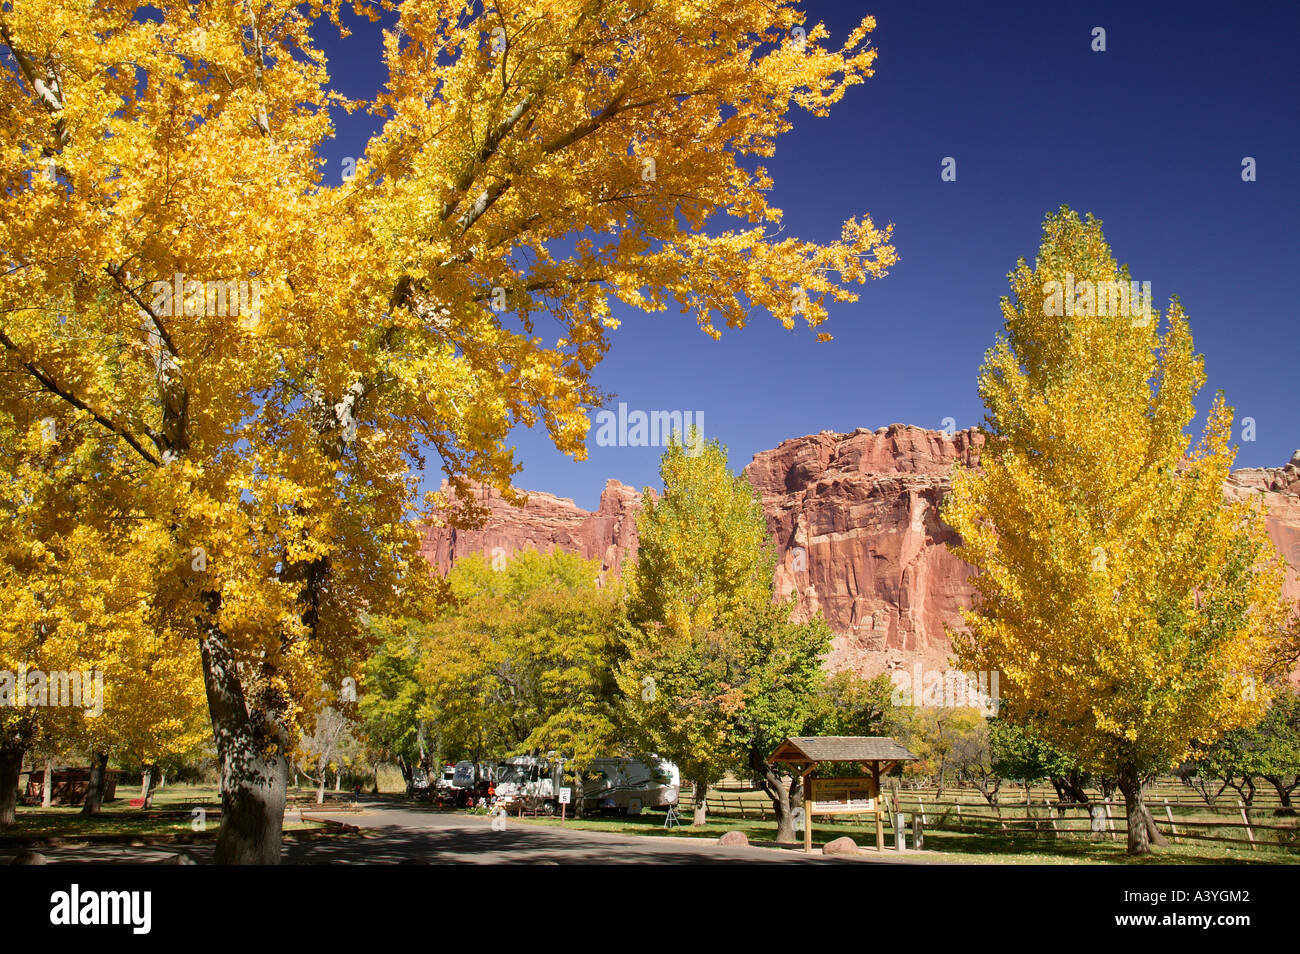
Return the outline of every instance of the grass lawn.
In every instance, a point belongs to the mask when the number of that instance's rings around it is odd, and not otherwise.
[[[1300,851],[1261,847],[1253,851],[1246,846],[1180,844],[1155,849],[1149,857],[1131,860],[1126,854],[1122,831],[1116,840],[1092,841],[1070,838],[1055,839],[1024,834],[966,833],[930,829],[925,832],[925,859],[935,863],[958,864],[1149,864],[1193,865],[1208,864],[1300,864]],[[711,815],[707,826],[691,828],[688,816],[680,828],[664,831],[662,813],[649,813],[639,816],[598,816],[577,821],[569,818],[564,827],[632,835],[716,839],[729,830],[743,831],[753,844],[774,845],[775,823]],[[875,852],[875,824],[818,819],[814,829],[815,846],[846,834],[860,846]],[[560,827],[559,818],[527,818],[513,820],[546,827]],[[886,852],[893,850],[893,832],[887,825],[885,831]]]
[[[59,806],[43,807],[19,806],[15,826],[0,831],[0,841],[9,838],[54,837],[72,839],[89,836],[137,836],[142,838],[162,835],[193,834],[194,808],[202,808],[208,814],[206,835],[215,836],[220,808],[219,794],[214,786],[192,785],[173,785],[155,792],[151,811],[130,807],[129,800],[138,796],[138,790],[119,788],[119,797],[103,804],[100,816],[82,817],[79,806]],[[298,822],[294,813],[286,812],[284,831],[317,830],[326,827],[313,822]],[[297,793],[314,798],[314,791]]]

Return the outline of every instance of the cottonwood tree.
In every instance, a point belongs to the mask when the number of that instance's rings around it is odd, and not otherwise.
[[[396,764],[403,778],[408,796],[414,794],[417,771],[431,772],[439,752],[434,749],[422,711],[426,704],[426,689],[418,677],[420,662],[419,638],[414,629],[415,621],[372,618],[368,622],[378,638],[378,645],[365,663],[358,701],[360,719],[359,730],[376,764],[376,791],[378,782],[377,762],[391,762]]]
[[[15,778],[25,752],[35,744],[47,753],[90,752],[92,775],[84,807],[85,814],[98,813],[108,758],[120,753],[155,759],[193,748],[203,696],[197,648],[178,632],[174,609],[156,597],[154,584],[169,562],[155,518],[134,499],[129,462],[112,446],[95,441],[94,425],[62,410],[54,399],[35,400],[20,377],[0,377],[0,442],[7,450],[0,462],[0,508],[8,532],[0,545],[0,722],[12,726],[0,751],[0,822],[13,815],[13,788],[4,778]]]
[[[589,374],[608,348],[613,299],[645,309],[681,308],[710,336],[745,324],[752,308],[819,327],[830,302],[852,300],[851,285],[882,275],[895,260],[888,233],[864,216],[847,220],[837,240],[818,244],[782,234],[762,162],[798,107],[820,116],[872,73],[868,17],[835,49],[820,24],[790,42],[804,15],[792,4],[729,0],[714,4],[550,0],[518,5],[417,0],[394,4],[397,24],[383,35],[384,88],[365,102],[335,92],[313,31],[342,4],[288,0],[76,3],[14,0],[0,12],[0,147],[5,188],[0,198],[0,342],[5,376],[23,380],[25,410],[54,399],[131,465],[132,492],[171,563],[153,584],[158,600],[176,607],[198,645],[222,777],[222,820],[214,857],[221,863],[277,863],[286,784],[302,716],[324,705],[321,687],[356,677],[371,640],[361,614],[418,615],[429,598],[410,517],[416,483],[430,448],[457,492],[474,479],[506,491],[517,467],[507,436],[514,425],[545,425],[559,450],[580,456],[595,394]],[[371,109],[380,125],[346,182],[326,185],[321,154],[338,108]],[[474,517],[468,493],[450,520]],[[374,16],[390,5],[361,3]]]
[[[1187,433],[1205,375],[1181,304],[1172,298],[1161,335],[1159,315],[1145,302],[1102,301],[1101,288],[1130,288],[1130,273],[1115,263],[1097,220],[1064,209],[1048,217],[1033,269],[1022,259],[1010,276],[1013,295],[1001,301],[1005,325],[981,370],[978,387],[985,405],[987,443],[978,469],[958,468],[943,515],[964,541],[954,552],[976,567],[977,606],[964,615],[969,630],[952,634],[962,667],[1001,672],[1001,694],[1016,719],[1046,727],[1043,735],[1087,772],[1115,778],[1127,804],[1129,853],[1146,854],[1157,831],[1143,800],[1147,780],[1184,760],[1194,745],[1258,720],[1270,694],[1265,683],[1293,658],[1296,634],[1281,596],[1283,569],[1256,505],[1226,501],[1221,491],[1235,452],[1229,441],[1232,415],[1221,394],[1211,404],[1201,437],[1194,445]],[[1073,308],[1056,308],[1063,288]]]

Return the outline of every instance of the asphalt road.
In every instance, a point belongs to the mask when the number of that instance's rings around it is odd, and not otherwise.
[[[758,846],[722,848],[713,839],[625,835],[537,825],[510,819],[503,830],[494,830],[488,817],[434,811],[423,807],[364,802],[362,813],[305,812],[306,816],[334,819],[365,829],[359,836],[285,843],[284,864],[742,864],[765,863],[800,864],[923,863],[924,856],[887,850],[879,854],[871,847],[855,857],[823,857],[819,851],[807,856],[802,850]],[[39,850],[51,864],[157,864],[183,850],[199,864],[210,863],[213,849],[210,843],[183,847],[68,844]],[[15,852],[0,849],[0,863],[7,863]]]

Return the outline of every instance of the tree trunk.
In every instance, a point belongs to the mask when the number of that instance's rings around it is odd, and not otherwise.
[[[707,794],[708,786],[707,782],[692,781],[693,803],[693,827],[701,827],[707,824]]]
[[[765,792],[771,800],[777,824],[776,839],[777,843],[794,843],[796,839],[793,820],[792,795],[796,782],[787,787],[782,781],[774,766],[767,762],[764,754],[761,750],[751,747],[749,753],[749,763],[751,771],[755,773]]]
[[[342,791],[341,784],[341,771],[335,771],[335,783],[334,790],[337,794]]]
[[[166,771],[165,769],[161,771],[158,787],[157,785],[159,791],[165,789],[166,781]]]
[[[209,624],[200,643],[206,690],[220,762],[222,815],[214,858],[216,864],[279,864],[281,855],[283,818],[289,769],[287,757],[287,733],[273,714],[261,709],[251,710],[246,703],[243,686],[223,634]]]
[[[1127,829],[1127,852],[1131,857],[1150,854],[1152,842],[1162,847],[1168,842],[1159,831],[1151,814],[1145,804],[1144,796],[1148,779],[1141,778],[1131,765],[1121,764],[1117,782],[1125,798]]]
[[[317,778],[316,805],[323,805],[324,800],[326,781],[326,770],[322,767]]]
[[[93,751],[89,779],[81,814],[87,816],[100,815],[106,779],[108,757],[107,753]]]
[[[45,759],[44,767],[42,791],[42,807],[47,808],[52,807],[53,787],[53,762],[52,758]]]
[[[142,775],[141,794],[141,810],[147,809],[151,807],[153,772],[152,767],[146,766],[143,771]]]
[[[16,824],[16,808],[18,797],[18,787],[22,763],[26,747],[20,743],[10,745],[6,739],[6,744],[0,744],[0,827],[8,827]]]
[[[576,820],[585,817],[585,804],[583,776],[583,770],[577,768],[574,772],[573,791],[573,806],[572,804],[573,816]]]
[[[1291,793],[1300,783],[1300,775],[1296,776],[1294,780],[1288,783],[1288,779],[1280,775],[1265,775],[1261,776],[1274,787],[1278,795],[1281,813],[1286,813],[1292,808],[1291,801]]]

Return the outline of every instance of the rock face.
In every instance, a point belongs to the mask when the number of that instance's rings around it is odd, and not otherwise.
[[[849,434],[823,433],[784,442],[774,450],[758,454],[745,471],[760,494],[779,553],[776,586],[781,596],[797,593],[799,615],[806,618],[821,610],[835,634],[827,664],[834,670],[849,669],[868,675],[914,663],[943,668],[950,649],[944,627],[959,624],[961,611],[971,605],[970,566],[954,557],[946,546],[958,538],[939,518],[939,507],[950,486],[952,464],[976,465],[983,438],[973,430],[953,434],[897,424],[872,431],[860,429]]]
[[[1234,499],[1242,499],[1254,494],[1262,494],[1264,503],[1268,509],[1267,528],[1276,548],[1287,562],[1285,592],[1292,599],[1300,599],[1300,496],[1300,450],[1296,450],[1287,466],[1277,468],[1248,468],[1234,471],[1224,485],[1225,496]]]
[[[601,561],[603,569],[618,573],[626,559],[635,559],[636,549],[635,511],[640,507],[640,496],[636,490],[615,480],[609,480],[603,492],[598,510],[592,513],[578,507],[573,500],[530,491],[526,505],[520,508],[511,505],[494,490],[479,488],[477,502],[491,513],[481,529],[469,530],[429,526],[422,531],[421,551],[431,566],[444,575],[458,559],[470,553],[481,553],[490,558],[506,558],[516,551],[530,549],[548,553],[558,549]]]
[[[780,595],[797,594],[800,619],[821,611],[835,634],[827,666],[868,675],[921,663],[926,668],[947,669],[950,644],[945,628],[960,626],[960,612],[972,604],[971,568],[947,549],[957,536],[937,515],[955,462],[976,466],[984,438],[973,429],[952,434],[899,424],[844,434],[828,432],[793,439],[756,455],[745,471],[761,497],[778,556],[775,584]],[[492,514],[482,529],[473,531],[425,528],[422,549],[430,564],[444,574],[457,559],[471,552],[504,558],[521,549],[564,550],[600,560],[604,569],[616,573],[636,555],[635,515],[641,500],[635,489],[609,480],[596,512],[584,511],[571,500],[530,492],[526,506],[517,509],[492,492],[479,500]],[[1284,468],[1240,469],[1225,483],[1225,495],[1237,499],[1261,493],[1269,509],[1268,530],[1288,563],[1287,594],[1300,599],[1300,450]]]

